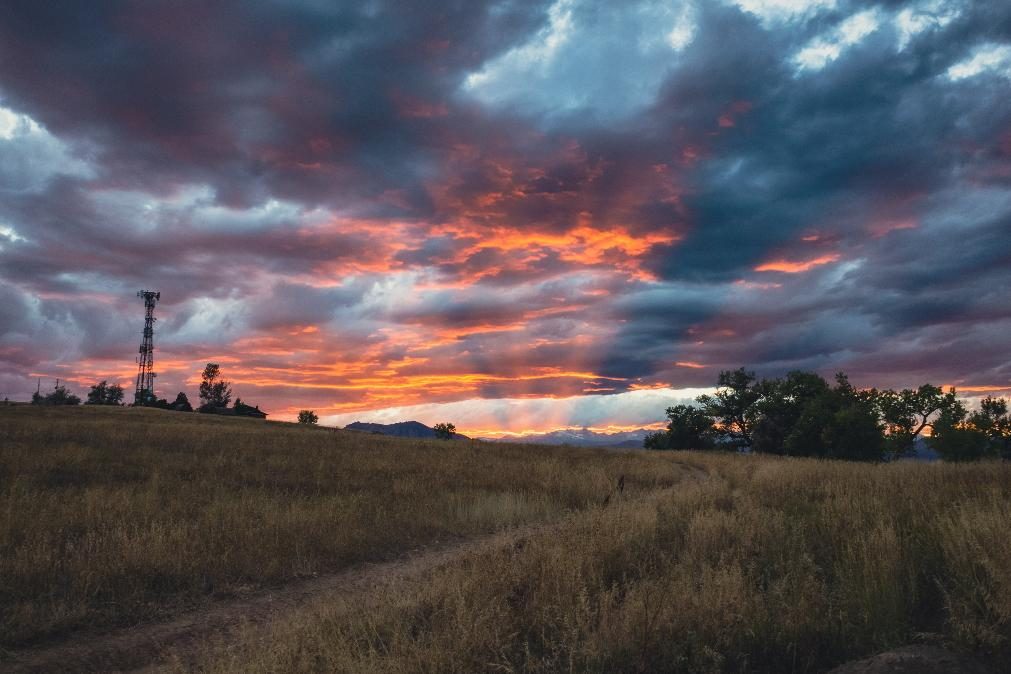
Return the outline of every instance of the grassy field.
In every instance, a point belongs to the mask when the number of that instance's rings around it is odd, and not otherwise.
[[[559,448],[409,441],[260,422],[134,410],[0,409],[0,631],[9,646],[95,624],[151,620],[208,598],[398,554],[424,543],[450,542],[516,524],[554,520],[563,525],[522,531],[512,544],[486,547],[426,572],[422,579],[394,578],[362,594],[310,602],[271,626],[211,643],[176,666],[212,672],[814,672],[894,646],[927,641],[979,656],[1002,672],[1011,658],[1011,464],[862,464],[711,453],[640,452],[621,454]],[[622,473],[628,485],[624,497],[600,503]],[[695,466],[695,480],[678,464]]]
[[[562,535],[534,536],[522,546],[498,550],[437,571],[423,583],[384,588],[365,609],[331,602],[306,608],[298,619],[284,622],[271,635],[207,650],[198,666],[209,672],[335,671],[345,672],[815,672],[889,648],[926,639],[986,659],[1003,672],[1011,659],[1011,469],[1006,465],[872,465],[757,457],[680,455],[710,472],[710,480],[683,484],[661,499],[622,503],[584,513]]]
[[[156,620],[198,603],[398,554],[417,546],[439,544],[517,524],[541,521],[600,502],[622,474],[631,491],[667,486],[678,480],[681,471],[665,457],[461,442],[393,440],[380,436],[260,421],[128,408],[56,408],[21,406],[0,408],[0,646],[14,647],[81,629]]]

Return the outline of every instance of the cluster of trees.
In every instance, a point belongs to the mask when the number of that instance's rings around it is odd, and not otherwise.
[[[433,430],[435,433],[435,437],[439,439],[450,440],[456,435],[456,428],[453,423],[443,422],[441,423],[437,423],[433,426]]]
[[[82,402],[79,397],[67,391],[66,386],[60,386],[58,381],[52,392],[44,395],[37,391],[33,393],[31,403],[34,405],[78,405]]]
[[[170,403],[166,398],[159,399],[152,397],[145,400],[135,401],[134,406],[150,407],[175,411],[192,412],[193,408],[187,396],[184,392],[179,392],[174,401]]]
[[[199,387],[200,404],[196,411],[207,413],[219,413],[228,408],[232,395],[231,383],[222,379],[220,365],[208,362],[201,375],[201,383]],[[94,405],[123,405],[125,391],[119,384],[109,384],[106,379],[90,387],[85,404]],[[51,393],[44,395],[38,392],[33,395],[31,403],[41,405],[78,405],[82,400],[58,383]],[[173,402],[152,397],[146,400],[134,402],[137,405],[191,413],[194,409],[185,392],[179,392]],[[237,415],[261,415],[259,408],[245,404],[237,397],[232,408]]]
[[[208,363],[202,372],[199,393],[201,403],[197,411],[207,413],[211,413],[226,409],[231,399],[231,388],[229,383],[221,379],[220,365],[213,363]],[[194,408],[185,392],[179,392],[174,401],[170,402],[164,398],[159,399],[152,396],[146,399],[134,401],[135,406],[151,407],[173,411],[192,412]]]
[[[716,393],[697,397],[697,405],[677,405],[667,409],[668,428],[646,436],[645,447],[655,449],[705,449],[717,447],[743,447],[755,451],[775,454],[859,460],[882,460],[912,453],[916,442],[929,429],[928,444],[946,460],[960,461],[1011,455],[1011,421],[1006,400],[989,397],[982,401],[979,410],[970,412],[952,389],[945,391],[928,383],[916,389],[857,390],[843,373],[837,374],[833,385],[813,372],[794,371],[781,378],[757,380],[754,373],[742,369],[720,372]]]
[[[201,374],[201,381],[198,392],[200,404],[196,411],[203,413],[221,413],[229,409],[229,404],[232,399],[232,392],[231,383],[223,379],[219,363],[207,363]],[[261,416],[262,413],[257,406],[251,406],[242,402],[240,398],[236,397],[230,413],[240,416]],[[176,402],[171,407],[176,410],[181,403],[180,398],[184,401],[188,411],[193,411],[184,393],[180,393]]]

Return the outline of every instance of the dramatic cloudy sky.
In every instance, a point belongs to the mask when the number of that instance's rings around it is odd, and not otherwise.
[[[848,372],[858,385],[955,384],[973,392],[1010,390],[1011,364],[1011,3],[994,1],[702,0],[396,1],[252,0],[137,2],[12,0],[0,15],[0,394],[24,399],[40,377],[63,378],[77,391],[104,377],[131,387],[144,312],[138,289],[160,290],[156,336],[159,395],[195,394],[199,370],[207,361],[219,362],[238,395],[283,419],[308,406],[332,424],[359,419],[454,421],[466,432],[641,425],[661,419],[664,405],[712,385],[719,370],[745,365],[770,376],[795,368]]]

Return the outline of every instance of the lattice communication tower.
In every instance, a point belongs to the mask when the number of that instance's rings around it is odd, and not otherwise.
[[[145,321],[142,341],[139,348],[138,367],[135,395],[135,404],[146,404],[155,399],[154,388],[154,380],[157,374],[153,371],[154,357],[153,332],[155,319],[154,314],[155,303],[160,299],[160,292],[143,290],[138,292],[137,296],[144,299],[145,305]]]

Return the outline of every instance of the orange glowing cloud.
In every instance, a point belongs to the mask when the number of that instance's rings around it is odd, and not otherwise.
[[[493,250],[511,255],[508,268],[521,271],[542,260],[550,253],[555,253],[558,259],[574,266],[589,267],[608,265],[634,278],[649,281],[653,276],[639,267],[638,260],[655,246],[672,244],[681,237],[669,232],[632,233],[627,227],[619,226],[604,229],[581,224],[565,232],[549,232],[532,229],[515,229],[507,227],[485,227],[456,223],[434,227],[433,234],[473,242],[459,250],[446,262],[461,264],[483,251]],[[469,278],[470,283],[503,271],[506,267],[489,266],[474,272]]]
[[[782,259],[773,260],[759,265],[754,268],[754,271],[765,272],[799,273],[808,271],[816,267],[832,263],[837,261],[841,258],[839,254],[826,254],[812,259],[800,261],[794,261]]]
[[[900,220],[886,220],[870,223],[867,228],[871,235],[875,238],[880,238],[894,231],[901,230],[914,229],[918,227],[917,221],[912,219],[902,219]]]
[[[633,383],[627,388],[631,391],[646,390],[658,390],[672,388],[672,384],[661,382],[657,382],[649,384],[641,383]]]
[[[964,393],[998,393],[1007,391],[1011,391],[1011,385],[1002,386],[996,385],[969,385],[947,384],[940,388],[947,389],[953,387],[959,392]]]

